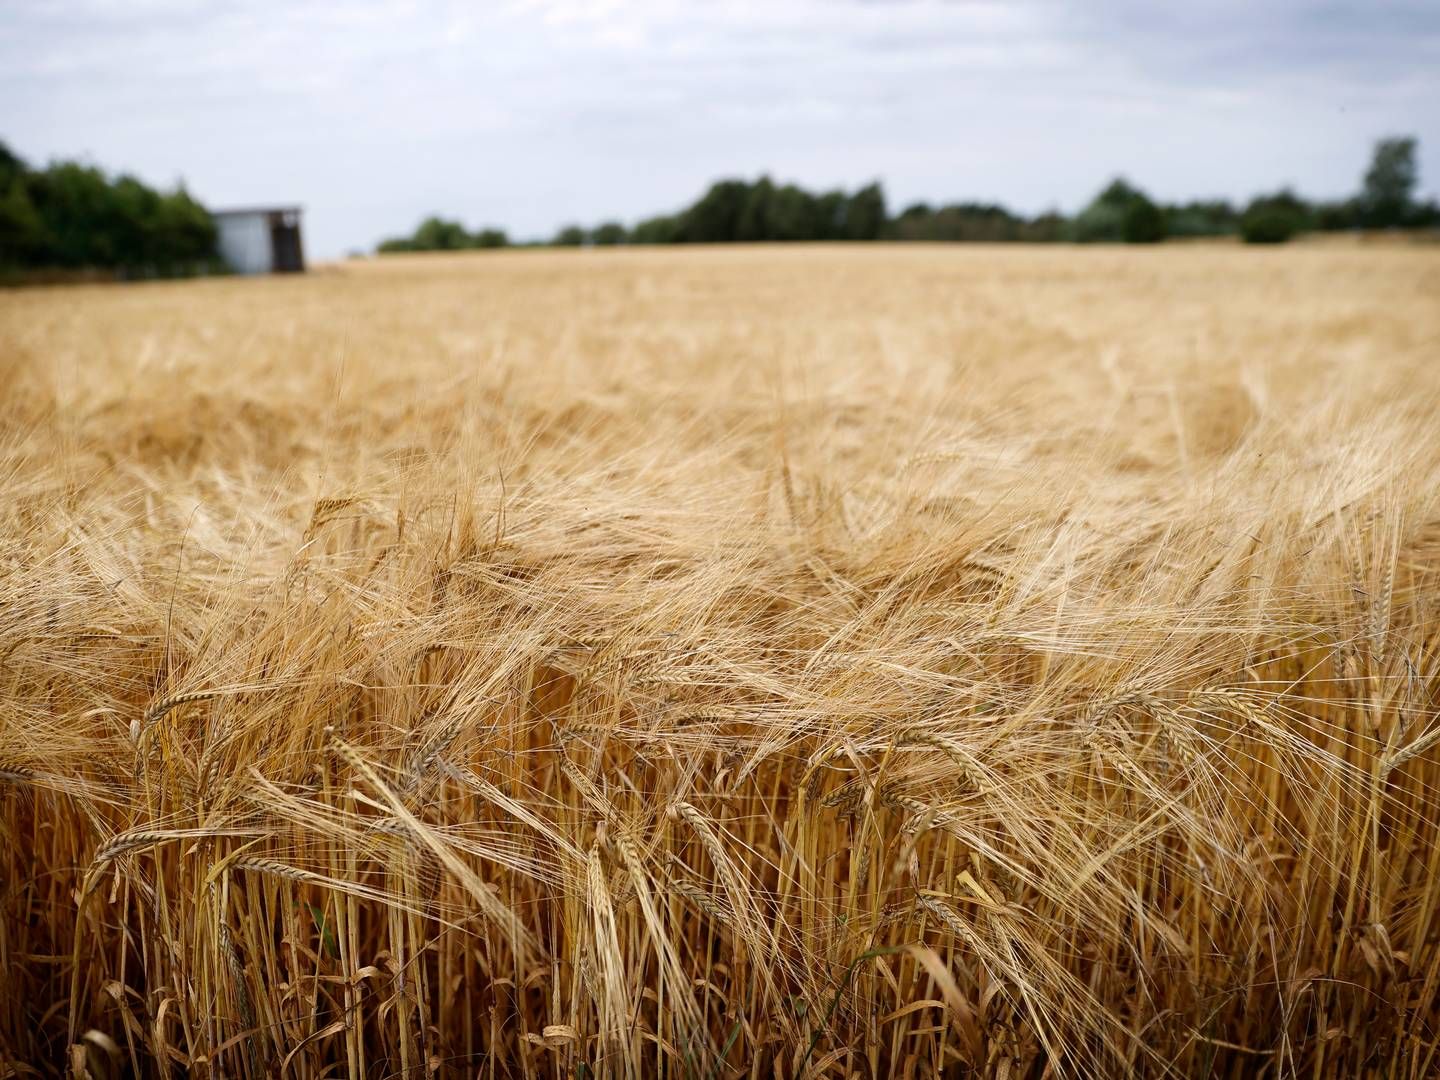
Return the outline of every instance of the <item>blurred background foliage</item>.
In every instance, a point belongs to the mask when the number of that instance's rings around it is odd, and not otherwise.
[[[714,182],[696,202],[678,211],[643,219],[630,228],[613,219],[591,229],[571,222],[547,242],[553,246],[850,240],[861,241],[1154,243],[1167,239],[1234,236],[1251,243],[1277,243],[1304,232],[1440,227],[1440,205],[1415,200],[1418,173],[1415,138],[1397,137],[1379,140],[1358,194],[1345,200],[1310,203],[1288,189],[1257,197],[1245,206],[1214,198],[1174,204],[1159,203],[1124,177],[1114,178],[1073,218],[1053,209],[1028,218],[997,203],[965,202],[937,205],[917,201],[892,216],[878,180],[850,193],[840,190],[813,192],[763,175],[753,181],[731,177]],[[491,228],[469,235],[460,224],[431,217],[410,236],[383,242],[380,252],[455,249],[506,246],[505,233]]]
[[[129,175],[110,177],[97,167],[61,160],[35,170],[0,142],[0,269],[110,270],[126,277],[171,276],[217,270],[216,229],[211,214],[181,186],[167,192],[158,191]]]
[[[917,202],[892,215],[878,180],[850,192],[838,189],[816,192],[770,178],[718,180],[690,206],[628,225],[613,219],[593,227],[571,222],[542,244],[558,246],[807,241],[857,241],[1153,243],[1168,239],[1236,236],[1248,243],[1275,244],[1306,232],[1440,228],[1440,204],[1417,200],[1417,141],[1410,136],[1379,139],[1355,195],[1341,200],[1311,202],[1289,189],[1257,196],[1244,206],[1221,199],[1161,204],[1123,176],[1113,179],[1073,218],[1054,209],[1029,217],[996,203],[962,202],[939,205]],[[102,270],[121,277],[171,276],[222,269],[216,250],[216,230],[210,213],[181,186],[160,192],[129,175],[110,176],[95,166],[65,160],[34,169],[0,142],[0,272]],[[504,229],[490,225],[471,232],[462,222],[435,215],[425,218],[410,235],[384,240],[379,253],[505,248],[514,244]]]

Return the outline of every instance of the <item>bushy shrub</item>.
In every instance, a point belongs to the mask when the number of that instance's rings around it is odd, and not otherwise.
[[[46,234],[43,222],[34,206],[23,178],[17,176],[10,179],[0,191],[0,268],[36,265],[46,246]]]
[[[1239,213],[1227,200],[1201,200],[1166,207],[1166,234],[1173,237],[1202,237],[1234,234],[1238,230]]]
[[[1319,203],[1314,208],[1313,213],[1315,228],[1322,231],[1341,231],[1359,228],[1362,223],[1362,209],[1357,199],[1352,198],[1343,200]]]
[[[884,193],[880,183],[874,182],[856,191],[845,204],[845,238],[853,240],[875,240],[880,238],[885,226],[887,215]]]
[[[594,229],[591,237],[594,244],[602,246],[611,246],[627,243],[627,233],[625,227],[620,222],[605,222]]]
[[[208,268],[217,262],[217,233],[210,213],[181,186],[170,192],[157,191],[132,176],[111,177],[98,168],[73,162],[56,161],[43,170],[33,170],[0,143],[0,265],[14,269],[115,270],[126,276],[171,276]]]
[[[1120,242],[1122,236],[1124,212],[1122,207],[1096,201],[1090,205],[1072,220],[1068,231],[1070,239],[1078,243]]]
[[[1101,242],[1152,243],[1164,239],[1166,232],[1166,215],[1145,193],[1122,178],[1115,178],[1072,223],[1071,238],[1080,243]]]
[[[473,249],[491,249],[508,247],[510,243],[506,231],[489,226],[471,234],[459,220],[448,220],[432,214],[421,222],[411,236],[386,239],[377,245],[377,252],[381,254],[432,251],[455,251]]]
[[[1275,244],[1287,242],[1298,232],[1294,218],[1290,215],[1278,210],[1262,208],[1248,211],[1242,218],[1241,233],[1243,240],[1248,244]]]
[[[1275,194],[1258,197],[1251,202],[1241,219],[1240,228],[1242,238],[1246,244],[1274,244],[1283,243],[1310,227],[1312,214],[1308,205],[1290,191],[1283,190]]]
[[[1163,211],[1145,195],[1137,192],[1125,207],[1121,227],[1122,240],[1127,243],[1158,243],[1166,237],[1166,220]]]
[[[666,244],[676,242],[679,234],[679,222],[674,215],[660,215],[639,222],[631,232],[631,242],[639,244]]]
[[[1375,146],[1371,164],[1364,177],[1362,191],[1358,199],[1364,223],[1370,228],[1395,228],[1410,224],[1414,190],[1418,181],[1418,141],[1412,137],[1392,137],[1381,139]]]
[[[460,222],[445,220],[435,215],[423,221],[416,230],[413,239],[416,250],[462,250],[471,246],[469,234]]]
[[[894,239],[912,241],[982,242],[1001,242],[1018,240],[1025,221],[997,204],[965,203],[949,205],[935,209],[922,202],[908,207],[894,222],[890,232]]]
[[[1022,241],[1034,243],[1052,243],[1064,240],[1069,223],[1067,219],[1057,211],[1052,210],[1043,213],[1028,221],[1022,223],[1018,238]]]

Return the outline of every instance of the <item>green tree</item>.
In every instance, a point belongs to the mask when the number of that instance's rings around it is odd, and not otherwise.
[[[161,273],[172,273],[215,259],[218,237],[214,220],[204,206],[194,199],[182,185],[173,192],[161,196],[154,205],[153,232],[153,258]]]
[[[410,236],[389,238],[376,245],[379,253],[393,253],[427,251],[456,251],[474,248],[494,248],[507,246],[510,241],[502,229],[485,228],[472,235],[461,222],[432,215],[421,222]]]
[[[1072,225],[1072,238],[1079,242],[1109,242],[1150,243],[1163,239],[1165,235],[1165,215],[1141,190],[1131,185],[1123,178],[1116,178],[1077,216]]]
[[[63,268],[112,267],[119,265],[121,252],[116,247],[117,213],[109,184],[100,169],[69,162],[58,162],[43,171],[32,175],[30,188],[31,196],[49,239],[46,263]]]
[[[557,233],[552,243],[556,246],[569,246],[576,247],[584,245],[587,239],[585,230],[581,226],[572,224],[561,228]]]
[[[28,168],[24,161],[10,151],[4,143],[0,141],[0,267],[19,267],[35,265],[43,254],[47,241],[44,224],[31,199],[27,182]]]
[[[845,233],[845,224],[848,199],[842,190],[832,190],[821,194],[814,199],[812,210],[815,238],[822,240],[832,240],[844,238]]]
[[[631,232],[631,242],[638,244],[667,244],[677,242],[680,230],[680,222],[675,215],[661,215],[640,221]]]
[[[47,244],[47,235],[44,224],[31,201],[25,182],[20,178],[14,178],[0,192],[0,267],[16,267],[42,264]]]
[[[715,182],[698,201],[680,215],[677,238],[680,242],[703,243],[731,242],[740,239],[741,222],[750,196],[750,186],[745,181],[732,179]]]
[[[592,236],[593,243],[600,246],[612,246],[626,243],[628,238],[624,225],[618,222],[610,221],[597,226],[593,231]]]
[[[825,217],[825,211],[820,198],[793,184],[786,184],[774,188],[769,202],[766,239],[777,241],[812,241],[833,239],[834,231]]]
[[[147,273],[157,272],[163,241],[160,235],[159,209],[161,198],[159,194],[133,177],[121,174],[111,185],[113,242],[117,250],[126,253],[125,261],[135,268],[144,267]]]
[[[887,217],[885,198],[881,184],[877,181],[863,187],[850,196],[845,206],[845,238],[853,240],[879,240],[884,233]]]
[[[763,176],[753,184],[749,185],[741,204],[735,224],[733,240],[751,242],[772,239],[772,207],[775,197],[775,187],[768,176]]]
[[[1432,199],[1414,204],[1411,213],[1410,222],[1415,228],[1432,229],[1440,228],[1440,203]]]
[[[1166,237],[1166,220],[1163,211],[1143,193],[1139,193],[1125,208],[1121,228],[1122,238],[1127,243],[1158,243]]]
[[[4,142],[0,140],[0,190],[8,189],[11,183],[18,179],[23,179],[29,173],[29,167],[18,155],[14,154]]]
[[[1314,222],[1317,229],[1323,231],[1341,231],[1355,229],[1361,225],[1364,215],[1358,198],[1318,203],[1314,208]]]
[[[1360,199],[1365,225],[1376,228],[1397,227],[1408,223],[1413,204],[1413,193],[1418,180],[1417,141],[1412,137],[1391,137],[1382,139],[1376,144],[1370,165],[1363,179],[1363,187]]]
[[[1240,221],[1241,236],[1246,244],[1272,244],[1283,243],[1310,227],[1312,215],[1309,205],[1288,189],[1284,189],[1274,194],[1259,196],[1251,201]]]
[[[432,216],[425,219],[417,228],[413,236],[414,249],[424,251],[447,251],[462,250],[472,246],[470,235],[460,222],[447,220],[437,216]]]
[[[1019,239],[1026,242],[1047,243],[1059,242],[1065,238],[1070,221],[1055,209],[1041,214],[1021,226]]]
[[[1125,207],[1135,191],[1123,178],[1117,178],[1100,193],[1072,221],[1072,239],[1080,243],[1103,242],[1117,242],[1121,241]]]
[[[1166,235],[1178,237],[1200,237],[1232,234],[1238,229],[1239,213],[1227,200],[1198,200],[1163,208],[1166,218]]]
[[[923,202],[907,208],[891,225],[889,233],[899,240],[956,242],[1006,242],[1021,239],[1023,220],[999,205],[982,203],[957,203],[933,209]]]
[[[157,191],[135,177],[122,175],[111,180],[100,168],[61,160],[38,172],[32,169],[0,143],[0,262],[11,266],[63,268],[101,268],[148,275],[184,273],[217,261],[215,225],[208,211],[181,187],[172,192]]]

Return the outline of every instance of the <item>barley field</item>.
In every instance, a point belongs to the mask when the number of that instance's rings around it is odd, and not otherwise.
[[[0,292],[0,1076],[362,1077],[1433,1077],[1440,1069],[1440,248],[1314,245],[1267,251],[1181,244],[1146,250],[869,245],[401,257],[322,268],[310,276]]]

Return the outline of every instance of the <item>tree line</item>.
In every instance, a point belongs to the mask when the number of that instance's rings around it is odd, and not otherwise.
[[[168,276],[218,268],[216,227],[209,212],[180,186],[171,191],[157,191],[130,175],[109,176],[99,168],[71,161],[59,161],[35,170],[0,142],[0,272],[44,270],[106,270],[126,276]]]
[[[630,225],[611,220],[592,227],[569,224],[544,243],[560,246],[788,241],[1114,242],[1147,243],[1173,238],[1236,235],[1250,243],[1277,243],[1309,231],[1440,227],[1440,205],[1415,199],[1418,176],[1416,139],[1400,137],[1379,140],[1356,194],[1343,200],[1311,202],[1287,188],[1258,196],[1242,207],[1222,199],[1164,205],[1121,177],[1111,182],[1082,210],[1070,218],[1054,210],[1030,217],[993,203],[914,204],[891,216],[879,182],[854,190],[813,192],[763,176],[756,180],[726,179],[715,183],[691,206]],[[110,176],[97,167],[65,160],[35,170],[0,142],[0,274],[42,269],[115,271],[123,276],[164,276],[220,269],[215,224],[209,212],[182,187],[160,192],[129,175]],[[380,252],[501,248],[514,243],[502,228],[488,227],[471,232],[460,222],[431,216],[409,236],[382,242]]]
[[[756,180],[727,179],[716,182],[693,204],[675,213],[648,218],[630,227],[614,220],[590,227],[570,223],[542,244],[558,246],[789,241],[870,240],[976,242],[1105,242],[1152,243],[1167,239],[1234,235],[1249,243],[1280,243],[1304,232],[1440,227],[1440,204],[1414,198],[1418,180],[1417,141],[1407,136],[1379,140],[1356,195],[1337,201],[1309,201],[1287,188],[1257,196],[1242,206],[1220,198],[1173,204],[1158,203],[1122,177],[1112,181],[1082,210],[1070,218],[1054,210],[1030,218],[993,203],[912,204],[891,217],[881,185],[874,182],[848,194],[840,189],[816,193],[763,176]],[[470,234],[461,222],[430,216],[410,236],[383,241],[378,252],[453,250],[515,246],[504,230],[491,226]]]

